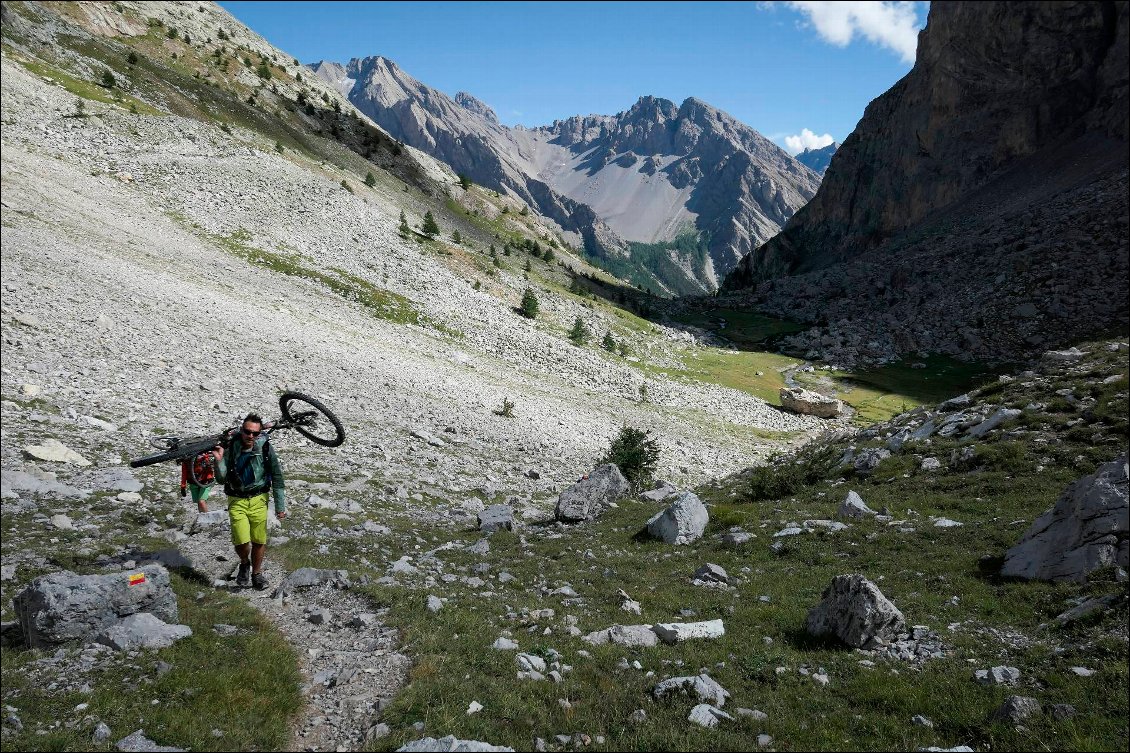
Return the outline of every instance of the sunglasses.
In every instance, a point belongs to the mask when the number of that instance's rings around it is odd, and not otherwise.
[[[241,428],[241,433],[247,436],[255,437],[260,435],[262,432],[262,430],[258,430],[252,431],[245,428]]]

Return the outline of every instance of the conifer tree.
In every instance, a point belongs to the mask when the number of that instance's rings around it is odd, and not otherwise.
[[[532,319],[536,318],[539,307],[538,301],[534,293],[531,288],[527,287],[523,294],[520,310],[521,314],[526,317]]]
[[[399,221],[399,232],[402,237],[407,237],[412,233],[403,209],[402,211],[401,209]]]
[[[376,179],[374,175],[371,171],[368,171],[364,181],[366,186],[372,188],[376,183]]]
[[[589,335],[589,331],[585,324],[579,315],[575,320],[573,327],[569,333],[569,337],[575,345],[583,345],[588,341]]]
[[[440,233],[440,229],[431,211],[430,210],[426,212],[423,222],[422,231],[429,239],[432,239]]]

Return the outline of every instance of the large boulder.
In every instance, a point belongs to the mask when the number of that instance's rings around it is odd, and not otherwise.
[[[876,512],[868,507],[859,495],[854,491],[849,491],[845,499],[837,510],[836,517],[841,518],[862,518],[876,515]]]
[[[141,568],[108,575],[80,575],[66,571],[38,577],[17,594],[13,601],[14,610],[18,616],[25,642],[30,648],[63,643],[71,640],[90,639],[125,617],[146,611],[166,623],[175,623],[179,620],[176,596],[171,586],[168,572],[162,565],[150,564]]]
[[[646,529],[650,535],[667,543],[680,545],[691,543],[701,537],[709,520],[709,515],[705,506],[699,498],[691,492],[687,491],[680,494],[671,505],[648,520]]]
[[[788,410],[799,414],[808,415],[824,418],[834,418],[840,416],[843,412],[843,401],[828,397],[812,391],[797,387],[781,387],[779,394],[782,406]]]
[[[608,505],[627,494],[629,490],[629,484],[617,466],[613,464],[606,464],[596,468],[585,477],[560,494],[555,510],[555,519],[564,522],[579,522],[597,517]]]
[[[859,574],[836,576],[822,594],[822,601],[809,612],[807,619],[807,631],[814,636],[834,635],[854,648],[867,648],[895,640],[905,625],[903,615],[880,591],[874,584]]]
[[[399,752],[418,753],[476,753],[480,752],[489,753],[494,752],[513,751],[513,748],[497,746],[481,741],[458,739],[451,735],[440,738],[427,737],[406,743],[396,750]]]
[[[1109,565],[1128,566],[1128,457],[1124,455],[1117,460],[1104,464],[1092,475],[1081,478],[1068,487],[1052,509],[1048,510],[1035,521],[1017,545],[1008,550],[1000,572],[1004,576],[1044,580],[1082,582],[1091,571]]]
[[[497,504],[486,507],[477,517],[478,529],[485,532],[493,532],[499,530],[513,530],[514,524],[513,508],[508,505]]]

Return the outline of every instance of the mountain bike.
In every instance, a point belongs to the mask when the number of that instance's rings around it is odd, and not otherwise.
[[[340,446],[345,441],[345,430],[339,419],[317,399],[299,392],[287,391],[280,396],[279,405],[282,416],[279,420],[263,423],[263,433],[269,437],[275,430],[292,429],[316,444],[328,447]],[[238,424],[215,434],[187,437],[165,436],[150,438],[150,443],[163,451],[130,461],[130,467],[137,468],[151,465],[165,461],[190,462],[190,480],[201,486],[210,485],[210,480],[199,478],[196,460],[199,456],[207,455],[206,463],[211,463],[211,450],[225,445],[240,428]]]

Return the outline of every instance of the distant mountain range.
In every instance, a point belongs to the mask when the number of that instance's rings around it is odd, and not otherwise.
[[[823,176],[831,161],[832,156],[836,152],[840,145],[838,142],[834,142],[824,147],[814,149],[810,148],[805,149],[794,158],[820,175]]]
[[[464,91],[451,97],[421,83],[384,57],[370,57],[343,64],[324,61],[308,67],[398,140],[433,155],[478,184],[516,196],[559,225],[565,235],[610,270],[658,293],[710,293],[745,254],[771,238],[816,193],[821,176],[754,130],[699,99],[690,98],[679,104],[646,95],[628,110],[614,115],[575,116],[540,128],[503,127],[491,108]]]

